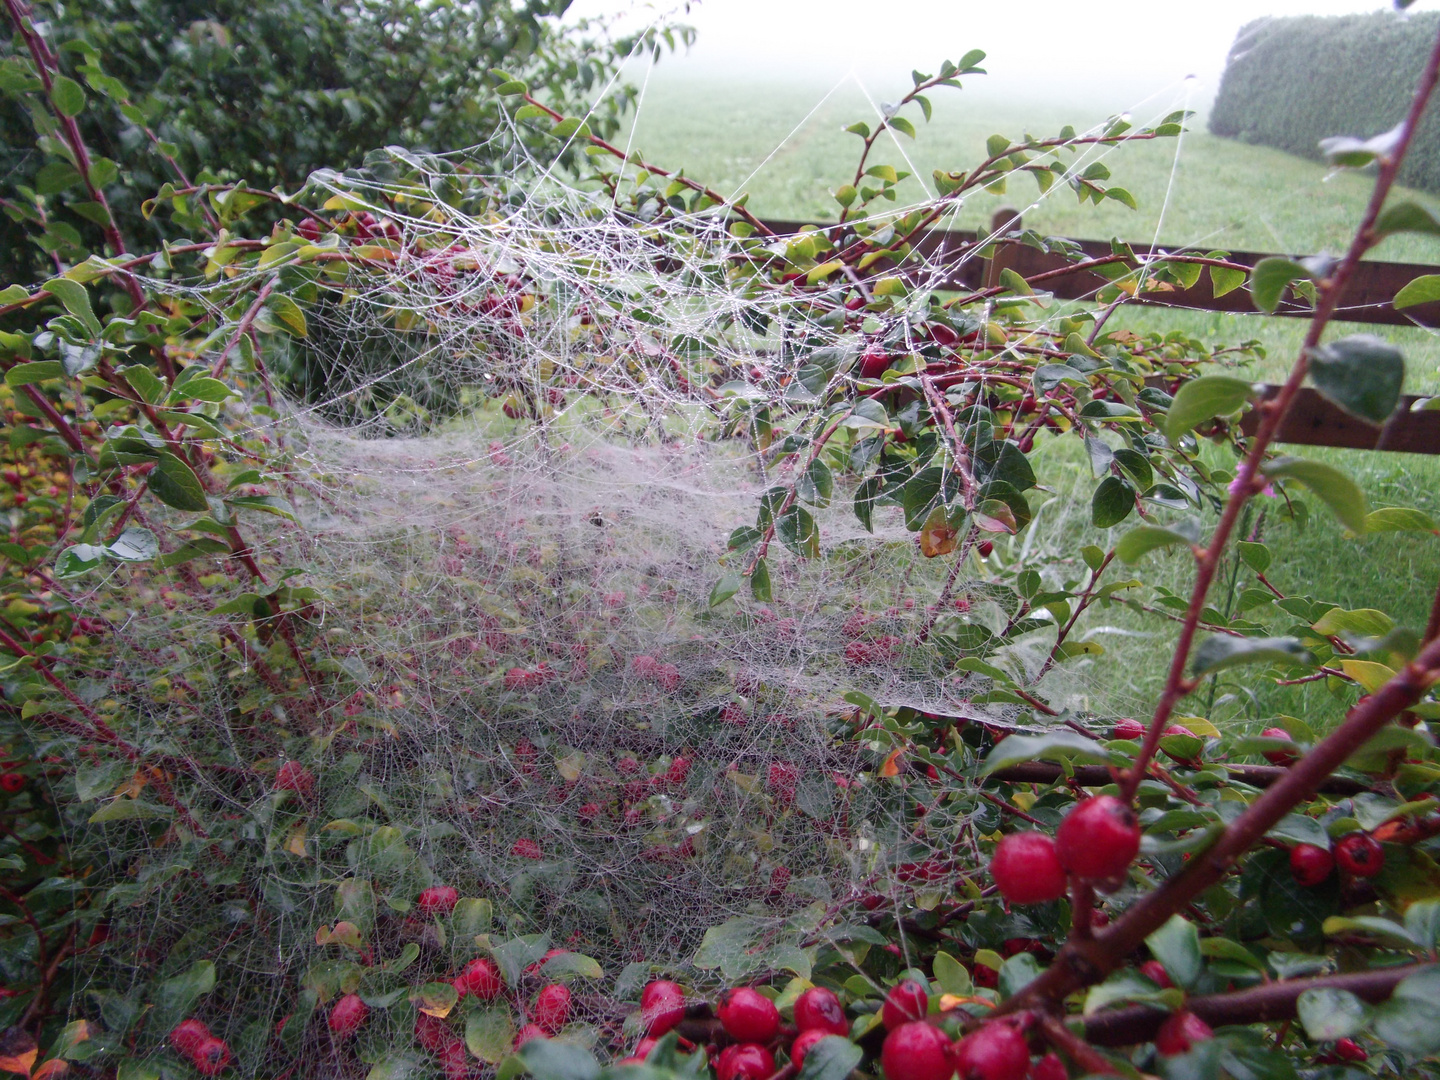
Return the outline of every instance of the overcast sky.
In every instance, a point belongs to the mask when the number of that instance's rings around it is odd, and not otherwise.
[[[692,0],[690,12],[677,17],[697,27],[699,38],[690,55],[663,61],[661,73],[718,74],[731,71],[836,81],[852,69],[869,79],[897,73],[903,78],[914,66],[930,73],[942,59],[957,59],[970,48],[986,49],[989,76],[972,84],[975,90],[1052,95],[1064,89],[1087,96],[1122,94],[1136,99],[1174,87],[1187,75],[1196,76],[1194,105],[1203,105],[1212,94],[1237,29],[1264,15],[1339,14],[1389,8],[1389,3],[1360,0],[1135,0],[1124,4],[1078,3],[1073,0],[867,0]],[[684,6],[682,0],[575,0],[572,16],[632,10],[632,20],[649,21],[658,13]],[[1436,10],[1440,0],[1420,0],[1410,11]]]

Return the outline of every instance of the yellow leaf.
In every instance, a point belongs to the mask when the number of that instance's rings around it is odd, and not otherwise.
[[[15,1073],[28,1077],[31,1075],[31,1069],[38,1055],[38,1047],[34,1039],[23,1028],[13,1027],[0,1034],[0,1071]]]
[[[975,962],[998,972],[1003,965],[1004,961],[1000,955],[992,950],[986,949],[976,951]]]
[[[556,767],[562,778],[568,782],[576,781],[581,774],[585,761],[585,756],[577,750],[563,757],[556,759]]]
[[[305,857],[307,853],[306,848],[306,839],[307,833],[305,825],[301,824],[294,827],[289,834],[285,843],[285,850],[296,856]]]
[[[1394,676],[1395,672],[1387,666],[1374,662],[1345,659],[1341,661],[1340,665],[1345,674],[1358,683],[1369,693],[1375,693]]]
[[[879,774],[883,777],[893,777],[899,775],[898,759],[903,752],[903,748],[897,748],[890,753],[882,765]]]
[[[56,1080],[69,1074],[70,1068],[66,1060],[55,1058],[43,1063],[32,1075],[31,1080]]]

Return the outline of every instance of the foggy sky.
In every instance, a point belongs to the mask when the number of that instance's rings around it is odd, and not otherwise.
[[[869,0],[699,0],[685,15],[682,0],[576,0],[570,17],[630,10],[625,27],[641,26],[661,12],[681,8],[678,18],[697,27],[699,38],[690,54],[666,58],[658,71],[669,78],[688,73],[712,77],[724,74],[834,82],[852,71],[864,79],[904,80],[914,66],[931,73],[943,59],[956,60],[971,47],[985,49],[989,75],[973,85],[982,93],[1051,97],[1061,91],[1084,97],[1126,95],[1138,99],[1153,93],[1175,93],[1187,74],[1196,77],[1189,91],[1198,107],[1211,97],[1238,27],[1262,15],[1337,14],[1389,8],[1372,0],[1142,0],[1125,5],[1076,4],[1073,0],[1015,0],[1003,5],[990,0]],[[1435,10],[1440,0],[1420,0],[1410,11]]]

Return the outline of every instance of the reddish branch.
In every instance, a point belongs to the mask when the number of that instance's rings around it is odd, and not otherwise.
[[[1028,762],[996,770],[985,779],[1014,783],[1049,784],[1066,779],[1066,775],[1059,765],[1046,762]],[[1289,774],[1289,768],[1257,765],[1222,765],[1234,780],[1258,788],[1271,787]],[[1316,790],[1325,794],[1348,796],[1371,790],[1370,786],[1362,781],[1342,776],[1329,776],[1322,781]],[[1113,780],[1110,767],[1097,765],[1082,765],[1073,767],[1073,779],[1082,787],[1104,786]]]
[[[1414,964],[1377,970],[1274,982],[1235,992],[1194,997],[1187,999],[1186,1007],[1213,1027],[1287,1020],[1296,1016],[1296,1003],[1300,995],[1309,989],[1339,989],[1348,991],[1370,1003],[1386,1001],[1400,981],[1433,965]],[[1146,1006],[1133,1006],[1099,1013],[1085,1019],[1085,1040],[1101,1046],[1126,1046],[1150,1040],[1169,1014]]]

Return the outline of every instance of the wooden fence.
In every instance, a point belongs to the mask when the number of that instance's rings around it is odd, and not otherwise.
[[[905,270],[912,278],[925,272],[927,284],[937,289],[974,290],[994,283],[1001,267],[1027,277],[1073,266],[1063,257],[1013,241],[1021,220],[1012,211],[1000,210],[992,222],[992,235],[1000,235],[992,260],[979,257],[986,237],[964,230],[928,230],[918,237],[913,247],[925,267]],[[1410,411],[1417,398],[1408,395],[1383,428],[1376,428],[1346,413],[1309,388],[1302,389],[1286,418],[1277,441],[1295,444],[1440,455],[1440,411]],[[1440,301],[1396,310],[1391,299],[1413,278],[1440,271],[1440,267],[1418,264],[1365,261],[1355,270],[1336,319],[1362,324],[1440,326]],[[1214,297],[1208,274],[1203,274],[1193,287],[1138,295],[1132,303],[1143,306],[1199,310],[1259,316],[1247,287]],[[1046,280],[1045,289],[1061,300],[1090,297],[1108,282],[1095,272],[1079,268]],[[1309,317],[1309,305],[1287,297],[1275,314],[1290,317]],[[1110,242],[1074,241],[1089,258],[1112,255]],[[1238,251],[1228,254],[1228,260],[1251,267],[1272,253]],[[766,221],[766,225],[778,234],[793,234],[806,226],[794,221]],[[1147,256],[1169,249],[1148,244],[1129,244],[1136,255]],[[1259,414],[1254,409],[1245,415],[1241,428],[1252,434]],[[1265,396],[1273,396],[1279,388],[1266,386]]]

